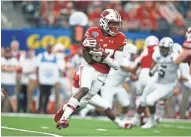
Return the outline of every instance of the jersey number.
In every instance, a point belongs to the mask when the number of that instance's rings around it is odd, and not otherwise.
[[[161,66],[161,67],[159,71],[159,75],[160,77],[164,77],[165,75],[165,71],[167,67],[168,66],[162,65]]]
[[[107,55],[111,57],[114,53],[114,50],[112,49],[105,49],[105,53],[107,53],[110,55]],[[92,56],[93,57],[91,58],[97,62],[99,62],[103,59],[101,57],[97,56]]]

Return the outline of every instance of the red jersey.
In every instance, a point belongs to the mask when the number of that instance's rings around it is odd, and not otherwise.
[[[191,41],[185,41],[183,44],[183,48],[188,49],[190,50],[190,55],[188,56],[187,57],[184,61],[185,63],[186,61],[189,65],[191,63]]]
[[[118,32],[116,36],[112,36],[106,37],[103,35],[102,30],[100,27],[92,27],[88,29],[85,34],[85,38],[95,38],[100,46],[100,47],[104,49],[106,53],[109,53],[109,55],[111,58],[115,58],[114,57],[115,52],[126,44],[126,40],[125,36],[122,32]],[[104,74],[108,74],[110,69],[110,68],[107,64],[103,63],[92,63],[94,64],[89,64],[93,67],[98,71]],[[92,56],[92,59],[98,62],[102,59],[99,57]]]
[[[147,55],[142,58],[141,63],[141,68],[150,68],[152,64],[152,56],[154,51],[154,47],[156,46],[149,46],[151,47],[147,47]]]

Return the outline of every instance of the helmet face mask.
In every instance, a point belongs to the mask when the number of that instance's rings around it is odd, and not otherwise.
[[[159,45],[160,54],[165,57],[169,55],[172,51],[172,48],[174,44],[173,40],[169,37],[165,37],[161,39]]]
[[[116,34],[117,34],[117,33],[120,29],[122,25],[122,23],[121,22],[112,21],[108,22],[108,24],[109,30]]]
[[[137,47],[134,45],[129,43],[125,45],[123,51],[123,56],[125,56],[129,58],[129,60],[133,61],[133,59],[134,61],[137,56]]]
[[[159,50],[160,48],[160,54],[165,57],[169,55],[171,51],[172,50],[168,47],[160,46]]]
[[[115,10],[113,9],[108,9],[104,10],[101,14],[100,23],[100,27],[108,34],[112,36],[116,36],[118,32],[122,25],[122,22],[120,14]]]
[[[130,61],[134,61],[136,59],[137,55],[137,54],[132,53],[131,55],[130,53]]]

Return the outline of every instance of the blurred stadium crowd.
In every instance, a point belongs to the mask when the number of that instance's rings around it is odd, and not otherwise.
[[[135,1],[78,1],[11,1],[15,8],[20,7],[25,18],[32,26],[43,28],[69,28],[69,16],[76,11],[82,11],[87,15],[89,20],[88,25],[91,26],[99,26],[100,13],[106,8],[113,8],[120,12],[123,19],[123,31],[145,32],[156,32],[156,33],[174,36],[184,35],[186,28],[191,25],[191,1],[185,1],[161,2],[143,1],[141,2]],[[49,83],[50,87],[47,88],[42,86],[44,81],[38,79],[38,75],[36,72],[36,68],[40,69],[43,65],[43,59],[42,54],[36,56],[34,49],[28,49],[28,51],[20,51],[19,47],[20,43],[16,40],[13,40],[10,45],[10,48],[1,47],[1,58],[12,58],[17,67],[11,69],[7,68],[1,68],[1,73],[4,71],[10,71],[7,77],[1,80],[1,84],[9,86],[5,88],[16,88],[15,92],[8,93],[8,98],[5,98],[2,104],[2,112],[20,112],[43,113],[55,113],[63,103],[63,100],[67,100],[71,95],[71,89],[75,72],[83,59],[81,49],[77,46],[71,46],[71,51],[69,55],[65,55],[64,52],[63,45],[57,44],[52,47],[48,45],[44,53],[50,52],[50,58],[53,58],[52,64],[57,66],[56,71],[59,76],[54,83]],[[164,102],[159,102],[157,109],[158,114],[163,117],[180,118],[191,118],[191,97],[189,92],[184,92],[184,87],[179,86],[174,92],[174,96],[168,99],[167,103],[164,107]],[[128,112],[127,116],[132,116],[135,112],[135,98],[133,94],[134,88],[130,87],[132,100],[131,111]],[[114,109],[119,116],[121,110],[119,105],[115,102]],[[45,93],[39,92],[39,89],[43,91],[49,91]],[[102,113],[96,112],[97,115]]]
[[[169,2],[165,1],[139,1],[80,1],[13,1],[14,8],[18,8],[22,9],[22,12],[26,20],[34,26],[37,27],[44,27],[65,28],[69,28],[69,18],[72,13],[76,11],[81,11],[85,13],[88,17],[89,21],[89,26],[97,26],[99,23],[99,19],[101,11],[106,8],[113,8],[117,10],[121,14],[123,21],[123,30],[125,31],[129,30],[130,31],[143,31],[156,32],[160,34],[179,35],[184,35],[185,28],[191,25],[191,1],[173,1]]]

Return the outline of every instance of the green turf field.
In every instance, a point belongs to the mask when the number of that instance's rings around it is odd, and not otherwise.
[[[131,129],[119,129],[116,125],[109,121],[96,120],[74,119],[70,119],[70,126],[66,129],[58,130],[55,128],[55,124],[52,118],[48,117],[40,118],[42,117],[29,117],[23,116],[19,117],[13,116],[1,116],[1,135],[4,136],[191,136],[191,122],[185,122],[187,123],[179,122],[162,122],[154,128],[150,129],[141,129],[140,127],[136,127]]]

